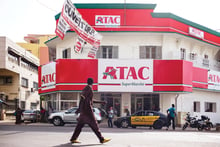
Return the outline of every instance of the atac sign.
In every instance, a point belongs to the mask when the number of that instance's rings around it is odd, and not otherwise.
[[[95,25],[98,25],[101,26],[99,25],[104,26],[120,26],[120,20],[121,20],[119,15],[96,15],[95,18]]]
[[[144,92],[142,91],[148,92],[152,92],[153,90],[153,60],[116,60],[112,59],[106,60],[99,59],[99,63],[98,68],[99,66],[98,72],[99,82],[98,91],[103,92],[111,91],[126,92]]]
[[[220,90],[220,72],[215,71],[211,70],[209,71],[208,72],[208,89],[215,90]]]
[[[42,66],[41,82],[41,88],[42,90],[46,90],[50,89],[55,88],[56,80],[56,62],[52,62],[48,64]]]

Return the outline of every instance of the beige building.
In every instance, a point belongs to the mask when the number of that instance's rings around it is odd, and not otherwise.
[[[21,46],[23,48],[24,48],[40,59],[40,65],[47,64],[49,61],[49,55],[48,48],[45,44],[46,41],[51,39],[52,38],[56,36],[52,34],[28,34],[28,35],[24,37],[24,40],[27,42],[22,43],[24,42],[18,42],[17,44]]]
[[[0,87],[1,99],[5,101],[10,106],[8,107],[4,106],[0,106],[0,108],[1,112],[5,110],[6,117],[12,115],[12,114],[17,106],[18,108],[18,106],[23,109],[39,109],[40,107],[40,99],[38,93],[38,73],[39,59],[32,54],[28,51],[23,48],[22,48],[8,38],[6,37],[2,37],[1,35],[0,40],[0,53],[1,51],[0,58]]]

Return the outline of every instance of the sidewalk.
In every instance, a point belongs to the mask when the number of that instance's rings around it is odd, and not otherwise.
[[[53,127],[54,125],[50,123],[43,123],[41,122],[33,123],[26,121],[28,122],[24,122],[18,125],[38,126],[44,126]],[[15,120],[11,119],[9,120],[0,120],[0,125],[15,125]],[[99,125],[100,128],[108,128],[107,120],[103,120]],[[191,128],[189,127],[185,130],[184,131],[199,131],[195,128]],[[204,129],[204,132],[220,132],[215,129],[217,128],[213,128],[209,131],[205,131]],[[147,130],[152,130],[152,131],[155,129],[151,129],[148,127],[137,127],[137,129],[143,128]],[[183,131],[182,129],[182,127],[176,127],[175,131]],[[76,124],[66,124],[65,126],[69,125],[73,125],[73,126]],[[166,127],[164,127],[160,130],[166,130]],[[172,128],[169,128],[168,132],[169,131],[173,131]],[[117,127],[115,126],[112,128],[116,129]],[[157,131],[159,130],[154,130]],[[109,129],[111,129],[110,127]]]

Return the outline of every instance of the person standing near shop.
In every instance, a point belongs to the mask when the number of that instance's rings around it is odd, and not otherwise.
[[[108,126],[109,128],[113,128],[113,125],[112,120],[114,116],[113,106],[112,108],[111,106],[108,112]]]
[[[168,121],[167,124],[167,129],[165,130],[168,130],[170,125],[171,125],[171,120],[172,122],[172,127],[174,131],[175,129],[175,123],[176,111],[174,103],[173,105],[172,103],[172,107],[167,110],[168,118],[167,116]]]
[[[15,124],[19,124],[23,121],[21,121],[22,109],[21,111],[20,107],[18,107],[15,112],[14,115],[16,116],[16,120]]]
[[[93,83],[93,79],[92,78],[88,78],[87,81],[88,86],[85,86],[82,92],[80,101],[78,111],[77,109],[76,113],[80,113],[80,115],[78,119],[78,122],[76,126],[72,136],[70,140],[71,143],[79,143],[81,142],[77,140],[79,135],[80,135],[81,131],[85,124],[88,124],[90,128],[91,128],[98,138],[100,142],[101,143],[105,143],[111,140],[103,137],[99,129],[97,121],[95,118],[93,111],[93,103],[100,103],[105,104],[105,102],[101,101],[97,101],[93,100],[93,91],[92,87]]]

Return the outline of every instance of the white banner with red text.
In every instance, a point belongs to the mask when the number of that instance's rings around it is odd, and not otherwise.
[[[113,92],[111,91],[118,92],[153,92],[153,60],[148,59],[144,60],[130,60],[106,59],[99,59],[98,62],[98,83],[99,83],[98,87],[98,91],[103,92]]]

